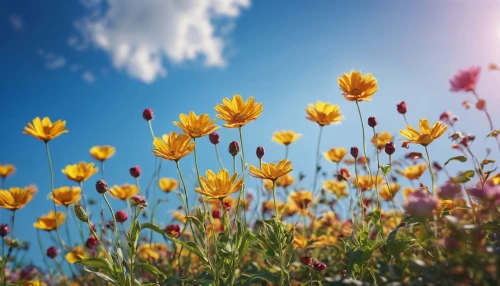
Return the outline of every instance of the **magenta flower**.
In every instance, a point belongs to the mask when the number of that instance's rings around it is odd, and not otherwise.
[[[461,194],[462,188],[460,184],[456,184],[452,183],[449,181],[447,181],[439,188],[438,195],[443,198],[448,199],[454,199],[457,195]]]
[[[474,91],[479,78],[480,68],[479,66],[472,66],[467,69],[463,70],[459,70],[450,81],[451,86],[450,91],[455,92],[463,91],[467,92]]]
[[[432,217],[434,211],[438,209],[439,203],[435,198],[428,196],[428,194],[422,191],[418,191],[408,195],[407,199],[404,205],[404,208],[408,214],[420,219],[428,218]]]

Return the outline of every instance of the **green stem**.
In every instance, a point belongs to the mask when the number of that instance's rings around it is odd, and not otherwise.
[[[40,232],[38,228],[37,231],[37,239],[39,247],[41,251],[42,259],[44,263],[47,268],[48,271],[52,270],[51,269],[46,258],[46,252],[44,251],[45,249],[43,246],[40,235]],[[59,269],[61,275],[65,273],[61,270],[63,269]]]
[[[112,215],[113,220],[114,224],[114,228],[117,244],[117,249],[119,248],[121,249],[120,237],[119,237],[117,221],[116,220],[115,214],[107,198],[105,193],[102,193],[103,197]]]
[[[323,126],[320,126],[320,129],[318,137],[316,152],[316,156],[314,174],[313,189],[313,193],[316,193],[316,189],[317,179],[319,172],[319,164],[320,154],[319,156],[320,150],[320,146],[322,135],[323,130]]]
[[[358,169],[357,164],[357,158],[355,158],[355,164],[354,162],[355,168],[355,172],[356,182],[358,193],[358,203],[360,208],[362,223],[362,230],[364,231],[365,226],[364,211],[364,205],[362,199],[362,194],[359,183]]]
[[[190,212],[189,211],[189,203],[188,194],[185,182],[183,176],[181,172],[180,166],[178,161],[176,161],[176,165],[183,187],[185,198],[185,205],[186,223],[187,225],[189,222],[189,225],[191,229],[193,237],[195,240],[196,242],[196,236],[192,225],[189,221],[188,217]]]
[[[1,276],[4,286],[8,285],[7,284],[5,274],[5,269],[12,253],[13,247],[13,243],[15,239],[14,237],[15,229],[15,218],[16,210],[14,210],[12,216],[12,230],[11,235],[12,243],[9,247],[7,254],[7,255],[5,258],[5,262],[3,263],[3,267]],[[4,238],[3,237],[2,240],[2,244],[4,240]],[[2,245],[2,253],[3,251],[3,246],[5,245]],[[2,254],[2,258],[3,260],[3,256]]]
[[[65,224],[65,228],[68,241],[70,247],[72,247],[73,243],[72,243],[70,235],[69,226],[68,219],[69,221],[70,215],[69,209],[70,208],[66,207],[66,212],[67,220]],[[56,215],[56,219],[57,221],[57,217]]]
[[[377,165],[377,169],[375,179],[375,187],[376,199],[379,210],[379,221],[382,232],[382,236],[384,232],[383,229],[383,228],[381,212],[382,209],[381,208],[380,198],[378,188],[378,180],[380,168],[380,164],[379,151],[378,146],[375,146],[376,151]],[[378,137],[375,130],[375,127],[373,127],[373,133],[375,138],[375,142],[377,142]]]
[[[406,125],[409,125],[405,114],[403,114],[403,115]]]
[[[54,176],[52,163],[50,154],[48,140],[46,143],[45,141],[46,148],[46,152],[48,160],[49,167],[50,173],[51,189],[52,195],[55,199],[54,188]],[[56,225],[56,231],[58,238],[59,243],[61,248],[64,249],[64,244],[61,238],[59,230],[59,223],[57,219],[57,215],[56,206],[55,200],[51,200],[53,201],[53,208],[54,214],[56,217],[55,221]]]
[[[371,175],[371,171],[369,165],[368,159],[366,153],[367,155],[366,148],[366,144],[365,135],[364,124],[360,108],[359,103],[360,102],[356,101],[357,109],[358,109],[359,117],[361,122],[362,132],[363,145],[363,149],[365,160],[365,165],[367,169],[368,174],[371,180],[372,186],[373,184],[373,179]]]
[[[219,164],[220,164],[221,169],[224,169],[224,167],[220,157],[218,149],[218,145],[217,144],[213,145],[215,146],[215,150]]]
[[[148,120],[148,124],[149,130],[153,140],[155,139],[155,136],[152,125],[151,120]]]
[[[241,149],[241,166],[242,172],[241,176],[243,180],[242,187],[239,199],[241,202],[242,198],[246,199],[245,192],[245,162],[244,149],[242,133],[242,128],[240,125],[239,129],[239,133]],[[243,222],[246,226],[246,208],[244,205],[243,210]]]
[[[104,180],[105,169],[104,168],[104,160],[102,160],[101,163],[101,179]]]
[[[432,166],[427,146],[424,146],[425,148],[429,173],[431,177],[432,186],[431,191],[430,193],[434,196],[435,181],[434,172],[432,170]]]

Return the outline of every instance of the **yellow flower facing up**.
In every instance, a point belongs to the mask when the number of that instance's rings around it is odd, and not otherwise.
[[[324,157],[329,161],[334,163],[338,163],[344,158],[347,153],[347,151],[345,148],[339,147],[341,148],[332,148],[327,151],[323,153]]]
[[[67,253],[65,257],[68,263],[74,264],[74,263],[87,257],[85,250],[83,246],[75,246],[71,251]]]
[[[47,117],[43,118],[43,120],[38,117],[36,117],[33,121],[28,123],[28,124],[24,129],[23,134],[27,134],[32,136],[39,140],[46,142],[48,142],[53,139],[60,135],[69,132],[65,129],[66,121],[58,120],[52,123],[52,121]]]
[[[222,126],[229,128],[238,128],[256,120],[262,113],[263,111],[262,103],[255,103],[254,97],[249,97],[247,101],[243,101],[243,99],[240,94],[235,94],[232,99],[224,98],[222,104],[216,104],[215,109],[218,113],[217,118],[227,122]]]
[[[74,187],[64,186],[53,190],[53,193],[49,194],[49,199],[52,199],[57,205],[66,206],[66,207],[76,202],[81,199],[82,195],[80,187]]]
[[[336,180],[328,180],[323,183],[323,188],[333,194],[336,195],[337,199],[340,199],[347,196],[348,194],[347,189],[347,185],[345,181],[340,182]]]
[[[154,146],[153,152],[155,156],[160,157],[164,159],[176,162],[190,153],[194,150],[195,146],[190,135],[186,134],[179,134],[175,132],[169,132],[171,133],[162,136],[162,139],[156,137],[153,142]]]
[[[397,183],[392,183],[388,185],[390,186],[389,187],[386,185],[383,186],[380,191],[380,196],[383,200],[387,201],[391,201],[400,189],[400,185]]]
[[[369,175],[362,175],[357,177],[357,181],[355,177],[354,177],[352,182],[353,186],[357,187],[359,181],[359,187],[362,192],[364,191],[371,190],[374,185],[376,184],[380,185],[383,181],[383,177],[379,175],[377,179],[374,175],[371,179]]]
[[[113,156],[115,152],[115,148],[113,146],[105,145],[103,146],[94,146],[90,149],[90,153],[93,158],[100,161],[104,161]]]
[[[298,212],[304,215],[307,214],[307,209],[308,205],[312,202],[313,198],[313,193],[309,191],[297,191],[299,192],[292,191],[289,196],[289,201]]]
[[[339,106],[335,104],[331,104],[327,102],[323,102],[318,100],[316,105],[310,104],[308,106],[305,110],[308,116],[305,118],[311,121],[316,122],[319,126],[323,126],[328,125],[335,123],[339,123],[345,118],[341,113]]]
[[[10,164],[6,164],[4,165],[0,164],[0,177],[5,178],[11,175],[15,172],[15,166]]]
[[[343,92],[343,97],[350,101],[367,101],[372,100],[372,95],[378,90],[377,79],[370,73],[363,75],[361,71],[357,71],[351,70],[350,74],[344,73],[338,79],[338,83],[340,88]]]
[[[23,208],[26,205],[33,199],[34,193],[31,187],[21,188],[17,187],[13,187],[8,190],[0,190],[0,208],[4,208],[13,211]]]
[[[137,186],[138,185],[136,185],[125,184],[120,186],[116,185],[114,186],[109,189],[109,193],[113,198],[121,200],[128,200],[137,194],[139,190]]]
[[[200,176],[201,186],[196,188],[195,191],[212,199],[222,199],[228,196],[241,190],[243,183],[243,178],[237,179],[238,175],[236,173],[231,177],[229,173],[226,169],[220,169],[216,175],[212,170],[207,170],[204,177]]]
[[[41,215],[33,225],[36,229],[44,230],[48,231],[52,231],[61,226],[65,221],[65,216],[63,212],[57,212],[57,214],[52,211],[51,211],[46,215]]]
[[[192,110],[188,115],[184,114],[179,114],[179,122],[177,121],[173,122],[173,124],[180,128],[184,132],[193,138],[197,138],[205,136],[219,129],[219,126],[215,125],[216,119],[210,120],[210,119],[208,114],[202,114],[198,116]]]
[[[423,173],[427,170],[427,165],[424,163],[420,163],[422,164],[415,165],[408,167],[403,171],[401,170],[397,170],[398,173],[406,178],[410,180],[415,180],[420,178]]]
[[[295,133],[295,132],[291,130],[285,131],[287,130],[283,130],[281,131],[277,131],[273,134],[272,141],[277,142],[275,143],[281,144],[287,146],[294,142],[303,136],[301,135],[303,134]]]
[[[281,177],[276,180],[276,186],[286,188],[292,186],[295,182],[295,180],[293,176],[289,174],[288,174]],[[271,187],[272,189],[272,186]]]
[[[279,178],[289,173],[293,170],[292,167],[292,162],[288,161],[287,159],[283,159],[276,164],[272,163],[262,163],[260,169],[250,164],[250,168],[249,173],[252,177],[263,179],[268,179],[272,181],[276,181]]]
[[[63,170],[62,168],[62,173],[66,175],[68,179],[69,179],[78,183],[88,180],[91,177],[98,172],[98,168],[94,166],[94,163],[92,163],[80,162],[79,164],[67,165]]]
[[[162,191],[166,193],[169,193],[173,191],[178,188],[179,184],[177,180],[172,178],[160,178],[159,182],[159,186]]]
[[[430,125],[428,119],[424,118],[419,120],[419,126],[420,132],[418,131],[410,125],[407,125],[405,130],[400,130],[400,134],[405,137],[409,139],[405,142],[407,143],[419,144],[425,146],[429,145],[432,141],[440,137],[447,129],[446,125],[438,121],[430,129]]]
[[[371,141],[373,145],[379,149],[380,149],[384,148],[387,143],[392,142],[393,138],[393,136],[391,133],[384,131],[383,132],[377,133],[376,136],[372,137]]]

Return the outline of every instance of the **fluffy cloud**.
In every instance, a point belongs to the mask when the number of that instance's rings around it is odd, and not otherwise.
[[[92,72],[86,71],[82,74],[82,78],[87,82],[90,83],[94,83],[96,81],[96,77],[95,76]]]
[[[129,75],[148,83],[167,75],[164,60],[166,59],[175,64],[202,58],[205,66],[210,67],[223,67],[227,64],[224,55],[224,31],[233,28],[233,22],[240,14],[241,10],[250,6],[250,0],[104,0],[100,3],[96,0],[87,0],[83,2],[88,11],[88,15],[76,24],[83,36],[81,41],[70,38],[69,45],[75,45],[85,43],[91,43],[109,54],[115,68],[126,71]]]

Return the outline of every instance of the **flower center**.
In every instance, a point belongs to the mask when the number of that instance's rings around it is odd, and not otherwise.
[[[349,93],[349,94],[354,95],[360,95],[362,94],[362,90],[361,92],[358,88],[352,88]]]
[[[236,113],[233,117],[234,120],[240,122],[246,120],[247,116],[244,114],[240,113]]]

